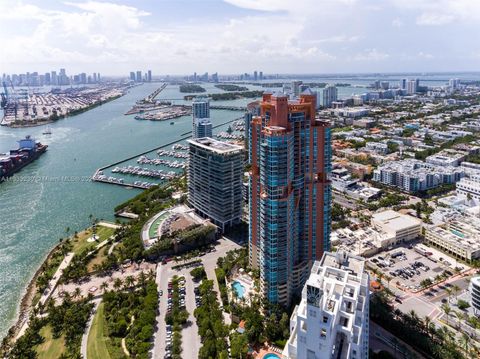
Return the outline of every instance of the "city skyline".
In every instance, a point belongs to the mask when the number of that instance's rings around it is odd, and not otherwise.
[[[133,68],[151,68],[155,74],[185,74],[197,70],[226,73],[251,72],[258,68],[268,68],[272,73],[311,73],[387,72],[410,71],[476,71],[480,53],[480,45],[471,44],[465,34],[478,32],[480,5],[470,0],[434,2],[430,0],[412,1],[387,0],[381,4],[372,0],[310,1],[263,1],[241,0],[177,2],[163,1],[154,4],[149,1],[75,1],[67,2],[6,0],[0,6],[0,41],[10,52],[0,60],[0,72],[19,72],[35,67],[35,71],[44,72],[53,67],[70,67],[72,72],[101,72],[112,77],[128,73]]]

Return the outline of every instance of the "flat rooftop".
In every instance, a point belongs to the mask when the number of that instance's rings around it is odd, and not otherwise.
[[[241,146],[226,142],[224,142],[208,137],[203,137],[205,138],[200,138],[187,140],[188,143],[220,154],[227,154],[236,152],[243,151],[243,147]]]
[[[391,227],[397,230],[406,229],[420,224],[421,222],[420,220],[411,216],[399,213],[392,210],[388,210],[383,212],[373,214],[372,217],[374,221],[381,222],[383,225]]]
[[[321,267],[328,267],[335,268],[347,271],[356,276],[363,276],[365,262],[364,258],[352,255],[345,252],[338,251],[333,253],[329,252],[325,252],[321,260],[315,262],[312,268],[312,273],[320,274]]]

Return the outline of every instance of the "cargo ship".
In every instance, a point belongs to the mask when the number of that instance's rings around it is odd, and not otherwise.
[[[0,154],[0,182],[11,176],[36,159],[46,152],[48,145],[42,144],[29,136],[27,136],[19,141],[18,140],[19,145],[18,149],[10,150],[10,154]]]

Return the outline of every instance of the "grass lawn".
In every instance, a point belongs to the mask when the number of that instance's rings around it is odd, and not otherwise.
[[[94,258],[88,263],[87,268],[87,272],[91,273],[95,270],[93,268],[95,264],[99,265],[103,263],[103,261],[107,258],[108,252],[109,249],[111,245],[109,244],[102,247]]]
[[[91,228],[89,228],[83,231],[78,233],[78,238],[72,238],[73,250],[74,253],[77,254],[81,253],[84,249],[92,249],[98,245],[98,244],[112,236],[115,230],[112,228],[97,226],[97,235],[99,236],[99,240],[96,242],[87,242],[87,239],[91,238],[93,234]]]
[[[65,345],[63,336],[53,340],[51,326],[47,325],[40,330],[40,334],[45,338],[45,342],[37,346],[36,350],[39,359],[43,359],[60,358],[61,354],[65,352]]]
[[[87,357],[93,359],[97,358],[100,359],[111,359],[111,357],[106,346],[106,341],[108,338],[104,336],[105,323],[104,316],[104,304],[100,303],[96,314],[93,320],[92,326],[90,330],[88,338],[87,351]]]
[[[108,329],[104,314],[104,305],[102,301],[100,304],[93,320],[92,326],[89,333],[87,347],[87,357],[90,359],[121,359],[126,358],[119,345],[116,345],[108,336]]]

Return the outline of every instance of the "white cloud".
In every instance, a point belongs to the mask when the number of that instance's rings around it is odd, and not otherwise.
[[[365,51],[361,53],[356,54],[353,58],[354,60],[359,61],[383,61],[389,58],[390,56],[389,54],[376,50],[378,49],[372,48],[374,49],[368,49]]]
[[[147,13],[134,2],[122,6],[120,0],[108,2],[89,0],[71,0],[59,6],[36,6],[34,0],[0,0],[0,41],[3,49],[8,49],[9,56],[0,56],[0,70],[17,71],[35,70],[32,64],[48,69],[54,67],[75,67],[70,71],[101,71],[115,74],[126,73],[132,69],[151,67],[155,73],[184,73],[194,71],[240,72],[263,68],[265,72],[381,71],[398,70],[404,63],[394,54],[403,53],[413,62],[421,63],[433,57],[445,59],[440,53],[447,53],[456,68],[461,55],[459,48],[447,43],[440,48],[436,45],[444,30],[443,26],[437,27],[434,33],[416,31],[414,26],[404,26],[416,21],[418,26],[445,25],[454,21],[459,27],[468,22],[471,27],[465,39],[480,21],[480,1],[458,0],[341,0],[223,0],[231,5],[250,10],[246,16],[243,10],[237,15],[231,7],[228,13],[213,20],[182,17],[182,6],[198,6],[201,10],[203,5],[178,3],[178,19],[165,18],[160,4]],[[463,55],[472,61],[472,54]],[[410,40],[405,43],[406,35]]]
[[[469,22],[472,22],[480,20],[480,1],[476,0],[389,0],[396,8],[418,12],[417,21],[417,25],[444,25],[452,22],[455,20],[461,20]]]
[[[437,26],[451,23],[455,18],[451,15],[443,14],[427,13],[423,14],[417,18],[416,23],[419,25]]]

